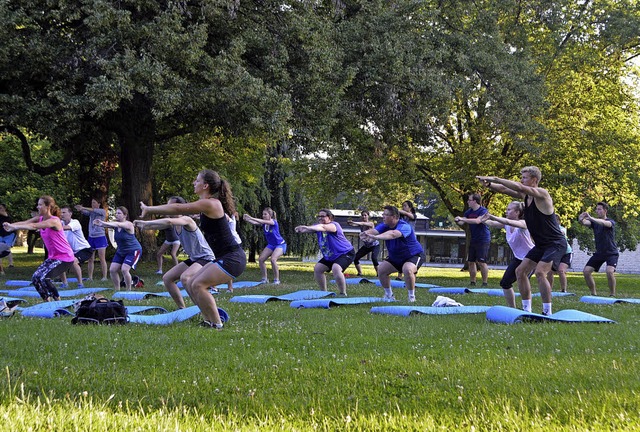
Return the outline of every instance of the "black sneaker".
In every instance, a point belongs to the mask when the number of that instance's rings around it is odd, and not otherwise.
[[[482,283],[482,287],[488,287],[488,284],[486,283]]]
[[[225,326],[222,323],[216,324],[206,320],[204,320],[198,325],[201,327],[210,328],[220,330]]]
[[[476,286],[476,282],[470,282],[469,286]]]

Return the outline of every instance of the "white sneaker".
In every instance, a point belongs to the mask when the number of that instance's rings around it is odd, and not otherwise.
[[[408,298],[408,302],[411,303],[417,302],[416,301],[416,297],[414,296],[409,296]]]
[[[259,283],[262,284],[268,284],[269,282],[269,280],[267,279],[261,279]]]
[[[276,279],[274,279],[273,282],[274,285],[278,285],[281,284],[280,280]]]
[[[163,273],[163,271],[161,270],[157,270],[155,273],[155,274],[160,275],[164,274]]]
[[[396,300],[393,294],[391,295],[384,294],[383,300],[391,302]]]

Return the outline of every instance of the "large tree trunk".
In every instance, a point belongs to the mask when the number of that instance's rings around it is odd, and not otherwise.
[[[120,147],[120,162],[122,177],[122,193],[118,205],[124,205],[129,211],[129,220],[134,220],[140,216],[140,201],[152,204],[152,192],[151,169],[153,159],[155,139],[155,122],[151,114],[150,108],[145,109],[146,100],[140,96],[134,98],[130,106],[122,110],[118,132]],[[137,234],[143,248],[143,259],[150,261],[154,260],[157,248],[155,232],[148,230],[139,230]]]

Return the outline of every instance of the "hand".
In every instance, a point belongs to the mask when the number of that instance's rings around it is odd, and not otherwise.
[[[76,211],[82,211],[83,207],[82,205],[75,205],[74,207]]]
[[[3,228],[8,232],[13,232],[15,229],[10,223],[6,222],[3,223]]]
[[[133,221],[134,226],[141,228],[144,228],[145,224],[146,226],[147,221],[137,219]]]
[[[249,214],[244,214],[243,216],[243,220],[245,221],[249,221],[251,217]]]
[[[302,233],[306,232],[307,227],[305,226],[296,226],[294,230],[295,230],[296,233]]]
[[[95,219],[93,223],[98,226],[103,226],[103,221],[99,219]]]
[[[482,222],[484,222],[490,219],[491,218],[491,214],[490,213],[486,213],[479,218]]]
[[[140,217],[142,218],[146,217],[147,213],[148,206],[141,201],[140,204],[141,212]]]

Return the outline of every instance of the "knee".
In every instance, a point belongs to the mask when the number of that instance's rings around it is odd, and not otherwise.
[[[592,275],[593,271],[591,268],[589,268],[585,267],[583,270],[583,275],[586,277],[588,277]]]

